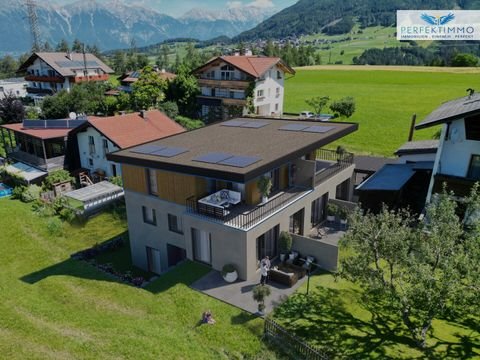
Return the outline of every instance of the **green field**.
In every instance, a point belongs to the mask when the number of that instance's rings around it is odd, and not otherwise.
[[[362,66],[358,68],[354,66],[324,66],[310,68],[297,68],[295,76],[287,79],[285,83],[285,112],[298,112],[309,109],[305,102],[307,98],[327,95],[334,99],[352,95],[355,99],[357,107],[355,114],[348,121],[359,122],[359,130],[338,142],[349,150],[357,154],[371,154],[393,156],[394,151],[407,140],[412,115],[417,113],[417,123],[441,104],[446,101],[466,95],[466,89],[470,87],[475,88],[480,81],[480,70],[462,69],[425,68],[424,72],[417,68],[408,68],[392,67],[390,71],[385,67]],[[431,139],[437,129],[433,128],[415,132],[414,140]]]
[[[5,359],[222,359],[275,358],[275,354],[266,349],[261,340],[263,322],[259,319],[224,303],[190,289],[187,285],[210,270],[206,267],[188,262],[156,280],[144,290],[113,281],[110,277],[84,262],[70,259],[71,254],[116,236],[126,230],[126,224],[108,213],[104,213],[92,219],[82,228],[65,225],[61,235],[51,235],[47,229],[50,220],[33,215],[29,205],[16,200],[0,199],[0,297],[0,358]],[[213,326],[199,325],[201,313],[210,308],[218,322]]]

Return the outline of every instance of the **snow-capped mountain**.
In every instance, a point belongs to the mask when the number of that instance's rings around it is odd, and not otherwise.
[[[224,35],[231,37],[255,26],[271,14],[262,9],[251,7],[228,9],[216,12],[208,11],[201,9],[193,9],[183,16],[177,19],[148,8],[129,4],[126,0],[113,0],[106,2],[94,0],[84,0],[62,6],[56,5],[50,2],[37,2],[37,16],[42,42],[48,41],[53,46],[62,39],[66,39],[70,43],[76,38],[83,42],[90,44],[95,44],[103,50],[129,47],[133,39],[138,47],[160,42],[166,39],[183,37],[204,40]],[[0,52],[13,52],[28,51],[31,46],[31,39],[25,2],[21,0],[0,0]]]

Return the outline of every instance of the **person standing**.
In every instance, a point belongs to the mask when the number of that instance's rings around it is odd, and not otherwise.
[[[267,265],[266,263],[262,261],[261,264],[260,268],[261,276],[260,283],[261,285],[265,285],[267,278],[268,274],[268,270]]]

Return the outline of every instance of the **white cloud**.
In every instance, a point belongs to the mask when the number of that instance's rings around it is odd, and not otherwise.
[[[231,9],[235,9],[240,8],[244,5],[243,4],[241,1],[228,1],[227,4],[227,8]]]
[[[274,7],[273,1],[269,0],[255,0],[246,5],[248,6],[262,8],[270,8]]]

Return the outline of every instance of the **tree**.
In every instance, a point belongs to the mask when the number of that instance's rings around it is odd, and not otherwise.
[[[341,260],[341,276],[359,284],[364,291],[363,299],[369,305],[384,304],[389,311],[400,315],[398,321],[404,324],[417,344],[424,349],[426,344],[427,335],[434,319],[456,312],[460,313],[469,307],[479,312],[480,285],[478,265],[480,261],[480,236],[478,215],[474,226],[466,229],[456,214],[457,206],[451,195],[444,192],[435,198],[426,208],[426,221],[417,223],[406,210],[390,211],[386,207],[377,215],[356,211],[351,217],[349,230],[341,242],[341,247],[349,249],[348,256]],[[468,209],[476,209],[477,215],[480,210],[478,187],[474,186],[472,193],[466,202]]]
[[[146,109],[157,106],[159,102],[163,100],[165,91],[167,87],[167,84],[165,80],[161,79],[151,66],[147,66],[142,69],[139,79],[133,84],[132,97],[134,104],[137,109]]]
[[[196,95],[200,92],[198,85],[197,79],[192,75],[189,67],[185,63],[178,66],[176,78],[168,84],[168,99],[177,103],[180,114],[193,117],[197,116],[197,104]]]
[[[42,51],[47,52],[52,52],[53,50],[53,49],[49,42],[47,41],[46,40],[42,47]]]
[[[339,100],[335,101],[330,105],[330,109],[338,116],[348,118],[352,116],[355,111],[356,105],[355,106],[355,101],[353,97],[346,97]]]
[[[61,39],[59,43],[57,43],[55,50],[58,52],[63,52],[68,53],[70,50],[68,43],[65,39]]]
[[[76,38],[73,43],[71,49],[74,52],[80,53],[83,52],[84,46],[84,45],[80,40]]]
[[[464,53],[458,53],[452,58],[451,65],[455,67],[475,67],[478,65],[479,59],[478,57],[472,54]]]
[[[12,92],[6,93],[4,91],[4,97],[0,101],[0,118],[1,122],[6,123],[17,123],[22,122],[25,116],[25,110],[23,105],[21,101],[17,98],[15,96]]]
[[[53,96],[45,97],[41,105],[42,114],[42,118],[47,119],[59,119],[68,117],[69,112],[72,111],[70,107],[69,94],[66,90],[62,90]]]
[[[127,58],[125,53],[121,51],[115,51],[114,55],[113,56],[112,66],[115,72],[119,74],[122,74],[126,72],[127,66]]]
[[[323,111],[322,110],[327,104],[330,99],[328,96],[318,96],[305,100],[306,104],[310,106],[313,109],[314,113],[319,114]]]
[[[18,68],[18,63],[12,56],[8,55],[7,55],[0,59],[0,77],[9,77],[14,76],[16,71]]]

